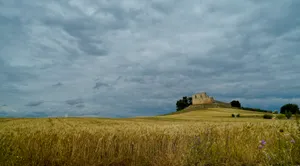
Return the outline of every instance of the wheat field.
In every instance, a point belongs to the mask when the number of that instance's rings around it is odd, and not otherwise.
[[[47,166],[116,166],[122,165],[143,166],[178,166],[201,165],[300,165],[300,126],[296,120],[265,120],[259,117],[260,113],[240,112],[244,118],[230,118],[231,113],[237,110],[211,109],[209,114],[207,111],[194,111],[178,114],[163,116],[116,119],[94,118],[26,118],[22,119],[0,118],[0,165],[7,166],[15,165],[34,166],[40,165]]]

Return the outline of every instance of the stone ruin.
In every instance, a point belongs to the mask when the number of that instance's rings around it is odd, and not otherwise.
[[[206,93],[207,92],[201,92],[203,93],[199,93],[192,95],[192,105],[207,104],[213,104],[215,101],[213,97],[209,97]]]

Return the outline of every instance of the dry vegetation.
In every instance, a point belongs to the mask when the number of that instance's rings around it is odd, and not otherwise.
[[[155,166],[208,165],[300,165],[300,132],[295,120],[266,120],[255,118],[250,118],[246,111],[247,118],[230,118],[231,110],[222,111],[213,108],[210,113],[203,111],[193,111],[180,114],[148,118],[120,119],[76,118],[51,118],[29,119],[0,119],[0,165],[31,165],[66,165],[79,166],[90,165],[94,166],[109,165],[151,165]],[[265,140],[264,144],[259,142]]]

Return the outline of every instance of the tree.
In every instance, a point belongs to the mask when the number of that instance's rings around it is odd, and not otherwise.
[[[185,104],[186,107],[188,104],[188,97],[186,96],[185,95],[182,99]]]
[[[241,108],[241,105],[239,101],[235,100],[231,101],[231,106],[234,107]]]
[[[192,105],[192,97],[190,97],[184,96],[184,97],[176,102],[176,110],[179,111],[189,106],[190,105]]]
[[[188,105],[192,105],[192,97],[189,97],[188,100]]]
[[[176,109],[177,111],[181,110],[185,108],[185,104],[182,99],[181,99],[177,101],[176,104]]]
[[[299,114],[299,108],[297,104],[288,103],[290,104],[286,104],[281,107],[280,112],[280,113],[285,114],[285,113],[290,111],[292,114],[297,114],[295,113]]]

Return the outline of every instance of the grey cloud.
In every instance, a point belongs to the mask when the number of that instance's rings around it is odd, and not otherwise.
[[[83,104],[79,104],[75,106],[78,108],[84,108],[86,106]]]
[[[96,54],[103,55],[107,53],[107,50],[103,49],[100,49],[96,47],[97,43],[99,45],[104,44],[99,40],[95,40],[91,39],[92,34],[88,34],[86,30],[88,29],[92,31],[97,29],[97,25],[91,20],[84,18],[80,19],[82,20],[45,20],[45,24],[51,27],[57,27],[61,28],[70,35],[74,37],[78,40],[79,48],[85,52],[89,54]]]
[[[74,105],[84,103],[84,101],[80,98],[76,99],[72,99],[65,101],[66,103],[73,106]]]
[[[27,71],[26,69],[20,70],[20,68],[14,67],[10,65],[6,62],[4,60],[0,55],[0,81],[4,83],[11,82],[18,82],[23,81],[27,79],[34,78],[34,75],[28,72]],[[1,55],[1,50],[0,53]]]
[[[25,105],[28,106],[33,107],[38,106],[44,103],[44,101],[32,101],[34,102],[30,102],[27,104]]]
[[[95,87],[94,85],[93,89],[98,89],[102,87],[109,87],[109,84],[108,84],[101,82],[96,82]]]
[[[83,41],[82,43],[81,41],[79,46],[81,49],[82,50],[90,55],[95,56],[104,56],[108,54],[108,50],[104,48],[98,48],[100,47],[104,47],[100,45],[102,44],[100,43],[96,44],[92,43],[86,43],[86,41]]]
[[[59,82],[51,86],[55,87],[59,87],[63,85],[63,83]]]

